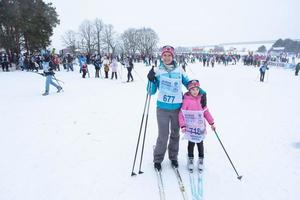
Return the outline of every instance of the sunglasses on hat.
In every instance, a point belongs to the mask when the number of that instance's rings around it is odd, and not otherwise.
[[[174,47],[170,46],[171,45],[165,45],[167,46],[163,46],[162,49],[168,51],[174,51]]]
[[[200,82],[197,80],[192,80],[188,83],[191,84],[195,84]]]

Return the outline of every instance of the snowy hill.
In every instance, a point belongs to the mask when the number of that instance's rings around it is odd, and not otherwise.
[[[133,159],[146,93],[146,75],[150,67],[135,63],[134,82],[123,84],[121,80],[99,79],[93,78],[93,67],[90,66],[91,78],[82,79],[77,69],[73,72],[58,72],[55,76],[65,82],[63,93],[57,94],[55,88],[51,88],[49,97],[40,96],[44,91],[44,77],[33,73],[16,71],[8,73],[0,72],[0,120],[1,124],[0,141],[0,200],[7,200],[128,200],[150,200],[159,199],[157,184],[152,161],[152,148],[156,141],[157,133],[155,106],[156,95],[152,98],[149,116],[148,128],[142,169],[145,173],[136,177],[130,176]],[[226,148],[243,179],[238,180],[213,132],[209,129],[205,144],[204,200],[230,200],[295,200],[300,198],[299,184],[300,178],[300,131],[299,127],[300,101],[300,78],[295,76],[293,71],[284,69],[272,68],[267,72],[266,83],[258,82],[258,68],[239,66],[218,66],[214,68],[205,68],[196,63],[187,66],[189,77],[199,79],[202,87],[208,94],[208,106],[215,119],[217,130]],[[167,199],[182,200],[176,179],[166,156],[163,166],[163,176]],[[190,199],[191,195],[186,167],[187,141],[180,140],[179,168]],[[119,74],[125,80],[126,70],[122,69]]]

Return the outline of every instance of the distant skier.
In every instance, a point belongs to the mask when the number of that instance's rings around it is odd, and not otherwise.
[[[79,59],[80,71],[80,72],[84,73],[82,74],[82,78],[85,78],[87,73],[89,73],[88,70],[87,60],[85,56],[84,55],[80,55]]]
[[[300,62],[296,65],[295,70],[295,76],[299,76],[298,75],[300,68]]]
[[[8,72],[9,70],[9,62],[8,55],[5,53],[3,53],[0,57],[1,64],[2,66],[2,70]]]
[[[100,72],[102,65],[102,63],[100,54],[98,55],[97,55],[94,61],[95,71],[95,78],[100,78],[99,74],[101,74],[101,70]],[[102,79],[102,74],[101,77]]]
[[[269,69],[267,65],[267,62],[263,62],[265,63],[260,67],[259,72],[260,70],[260,82],[264,82],[264,79],[266,70],[270,70]]]
[[[44,59],[42,64],[43,66],[44,76],[45,74],[46,79],[45,88],[45,92],[41,95],[45,96],[49,95],[50,84],[57,88],[57,93],[59,93],[62,89],[62,87],[57,84],[53,81],[53,78],[55,73],[53,72],[53,68],[51,68],[49,64],[51,60],[49,56],[50,55],[44,55]]]
[[[131,78],[131,81],[133,81],[132,70],[134,66],[132,59],[129,57],[125,60],[125,65],[127,69],[127,73],[128,71],[127,76],[127,82],[129,82]]]
[[[111,65],[110,63],[110,67],[112,71],[111,79],[115,78],[114,77],[114,74],[117,80],[117,72],[118,64],[116,60],[117,59],[113,59]]]
[[[84,55],[80,55],[79,59],[80,71],[81,74],[82,70],[83,64],[87,64],[87,60],[85,56]]]
[[[206,104],[206,95],[202,95],[199,93],[200,89],[200,85],[198,80],[193,80],[188,83],[188,92],[184,94],[183,103],[181,109],[179,113],[179,122],[181,129],[181,131],[185,134],[185,138],[188,139],[188,170],[194,170],[194,147],[197,143],[198,151],[198,170],[203,170],[204,148],[203,141],[206,135],[206,128],[205,119],[207,120],[213,130],[216,129],[214,125],[214,120],[209,111]]]
[[[106,57],[106,55],[103,59],[104,70],[105,74],[105,78],[107,79],[108,78],[109,68],[109,61]]]
[[[187,63],[183,55],[180,59],[180,63],[179,63],[184,71],[185,73],[186,71],[186,69]]]
[[[81,68],[82,72],[82,78],[85,78],[87,73],[88,73],[88,67],[86,63],[83,63]]]
[[[214,67],[216,59],[214,55],[211,57],[210,63],[211,62],[212,67]]]
[[[67,59],[67,71],[71,70],[72,72],[73,70],[73,58],[68,52],[67,56],[66,61]]]

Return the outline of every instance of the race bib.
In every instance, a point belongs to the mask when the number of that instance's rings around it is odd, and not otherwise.
[[[48,72],[49,70],[49,62],[44,62],[42,63],[43,67],[43,71],[45,72]]]
[[[186,123],[186,128],[185,139],[187,139],[192,142],[197,143],[201,143],[199,142],[203,141],[206,135],[206,128],[205,124],[204,111],[196,111],[186,110],[182,110],[183,115]]]
[[[182,99],[181,78],[176,79],[167,77],[161,76],[160,81],[160,86],[159,90],[158,101],[162,101],[161,102],[173,104],[174,103],[182,103]]]

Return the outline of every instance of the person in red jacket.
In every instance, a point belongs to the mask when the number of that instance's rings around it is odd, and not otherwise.
[[[191,80],[188,84],[188,92],[184,94],[183,103],[181,109],[179,113],[179,122],[181,129],[181,131],[185,134],[185,138],[188,139],[188,169],[192,171],[194,168],[194,148],[195,144],[197,144],[199,156],[198,164],[198,168],[201,172],[203,169],[204,147],[203,142],[206,134],[206,126],[205,119],[210,125],[213,130],[215,131],[214,120],[209,111],[206,105],[201,99],[204,98],[199,92],[200,88],[199,80]]]

